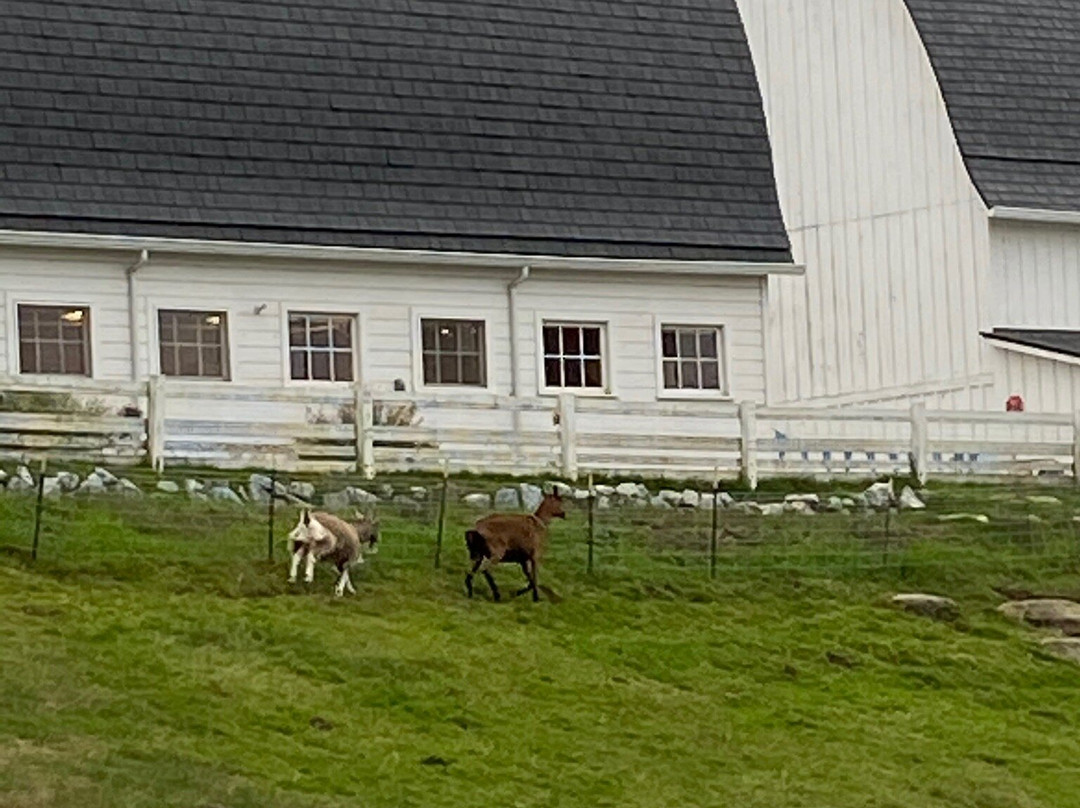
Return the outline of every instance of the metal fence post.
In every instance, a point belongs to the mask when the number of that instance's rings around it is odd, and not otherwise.
[[[443,480],[440,495],[439,511],[437,533],[436,547],[434,563],[435,569],[439,569],[441,564],[441,553],[444,535],[447,508],[449,477],[449,468],[446,459],[443,459],[442,464]]]
[[[720,501],[719,497],[721,490],[719,480],[715,478],[713,486],[713,498],[712,521],[710,547],[710,579],[715,579],[717,571],[717,560],[719,529],[719,517]]]
[[[591,473],[588,479],[588,540],[587,573],[591,575],[593,573],[594,565],[595,526],[596,491],[594,484],[594,479]]]
[[[271,470],[269,491],[268,514],[267,555],[269,563],[273,563],[274,559],[274,538],[275,506],[277,495],[277,479],[276,470]]]
[[[33,535],[31,557],[33,561],[37,561],[43,506],[45,475],[47,464],[45,460],[42,460],[40,465],[37,488],[37,494],[35,512],[34,530]]]

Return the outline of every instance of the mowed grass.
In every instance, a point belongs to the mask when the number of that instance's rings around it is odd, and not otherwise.
[[[725,540],[716,581],[707,576],[707,515],[601,515],[594,576],[584,573],[584,518],[579,509],[556,526],[542,580],[558,592],[562,602],[491,602],[481,581],[475,601],[463,597],[465,511],[452,510],[441,570],[435,571],[432,514],[384,515],[384,550],[356,575],[359,596],[335,601],[326,569],[311,590],[288,587],[282,540],[296,512],[281,515],[275,564],[266,561],[266,525],[261,511],[188,503],[178,498],[49,503],[38,562],[27,559],[33,502],[9,495],[0,501],[0,718],[0,806],[59,806],[502,806],[923,806],[1001,808],[1080,806],[1080,668],[1042,653],[1035,632],[1006,622],[995,613],[997,584],[1080,590],[1067,536],[1016,528],[1015,542],[957,525],[945,536],[931,517],[892,525],[884,547],[856,517],[790,517],[725,524],[748,541]],[[898,613],[887,605],[892,593],[922,589],[960,599],[964,617],[952,626]],[[875,570],[864,561],[902,552],[907,564]],[[506,593],[520,585],[518,570],[497,572]]]

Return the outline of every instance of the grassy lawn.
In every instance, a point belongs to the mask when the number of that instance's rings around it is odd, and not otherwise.
[[[384,550],[356,575],[359,596],[334,601],[326,569],[310,592],[288,588],[282,543],[274,565],[267,563],[265,518],[254,510],[185,502],[181,498],[50,503],[38,562],[26,558],[32,503],[28,497],[0,496],[0,718],[0,806],[41,806],[465,806],[829,806],[1054,807],[1080,806],[1080,668],[1040,652],[1036,633],[1000,619],[994,585],[1079,590],[1071,492],[1035,522],[1021,492],[943,494],[932,507],[990,512],[992,526],[938,523],[935,514],[899,517],[888,527],[859,515],[730,519],[714,582],[708,577],[708,514],[600,514],[594,575],[585,575],[585,519],[579,511],[555,527],[549,561],[540,577],[564,598],[561,603],[491,603],[481,581],[474,602],[462,596],[464,510],[452,508],[442,570],[433,570],[433,513],[384,514]],[[963,619],[949,626],[896,612],[887,605],[893,592],[921,590],[950,594],[962,603]],[[496,574],[512,589],[520,573],[508,569]]]

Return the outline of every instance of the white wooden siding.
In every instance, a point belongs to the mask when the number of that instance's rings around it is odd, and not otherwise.
[[[489,334],[488,389],[475,392],[508,395],[511,388],[507,285],[518,273],[425,268],[417,266],[370,267],[318,261],[297,262],[155,254],[137,274],[135,287],[138,349],[138,379],[159,372],[157,311],[163,307],[227,312],[230,381],[193,381],[180,383],[195,391],[230,385],[254,388],[325,388],[326,383],[294,382],[288,378],[287,316],[290,311],[350,313],[357,315],[358,370],[361,381],[377,394],[392,392],[396,380],[402,380],[408,393],[415,389],[416,332],[412,321],[418,313],[484,319]],[[754,277],[683,277],[636,274],[631,278],[608,272],[591,278],[572,273],[539,271],[517,289],[520,396],[537,395],[539,376],[537,324],[545,318],[606,322],[609,336],[608,371],[616,397],[633,402],[656,401],[659,387],[656,323],[663,322],[724,325],[732,398],[765,401],[763,300],[764,280]],[[89,304],[94,335],[94,375],[97,380],[128,379],[131,374],[125,269],[136,256],[88,251],[38,252],[8,250],[0,254],[0,289],[4,290],[0,355],[6,375],[16,374],[8,359],[17,354],[17,339],[10,316],[16,300]],[[298,416],[273,402],[201,401],[190,396],[184,399],[194,415],[234,420],[248,418],[287,420]],[[426,394],[454,396],[464,393],[458,390]]]
[[[996,327],[1058,328],[1080,329],[1080,227],[1060,224],[1039,224],[994,220],[991,225],[993,302],[989,326]]]
[[[987,353],[977,333],[984,323],[989,245],[986,211],[966,172],[928,56],[902,0],[739,0],[762,88],[774,155],[780,197],[796,260],[806,265],[806,277],[770,279],[770,400],[780,402],[847,398],[852,404],[879,398],[882,392],[938,386],[943,392],[987,370]],[[980,386],[967,395],[967,406],[983,406]]]

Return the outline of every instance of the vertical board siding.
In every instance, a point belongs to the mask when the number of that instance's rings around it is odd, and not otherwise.
[[[759,76],[773,148],[779,194],[796,259],[807,267],[805,279],[781,279],[770,286],[770,400],[779,403],[864,394],[869,401],[880,391],[940,381],[943,390],[989,368],[978,334],[986,319],[983,303],[988,271],[989,237],[985,208],[967,175],[931,65],[903,0],[739,0]]]
[[[994,220],[991,229],[992,261],[992,282],[996,292],[990,326],[1009,327],[1080,329],[1080,305],[1076,305],[1080,295],[1080,227],[1067,225],[1039,224]]]

